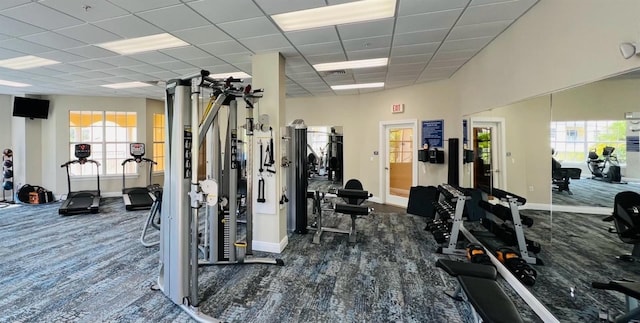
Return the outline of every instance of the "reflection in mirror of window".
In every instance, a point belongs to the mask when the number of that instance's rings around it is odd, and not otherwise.
[[[614,147],[619,164],[626,164],[626,121],[622,120],[598,120],[596,121],[567,121],[551,122],[551,146],[555,151],[557,160],[568,163],[578,163],[583,164],[587,159],[589,151],[594,151],[600,156],[605,146],[609,146]]]
[[[164,126],[165,120],[165,115],[163,114],[153,113],[153,155],[152,159],[158,164],[154,166],[154,171],[164,171],[165,139],[165,130]]]

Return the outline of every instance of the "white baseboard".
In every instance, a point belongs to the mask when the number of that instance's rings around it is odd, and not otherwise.
[[[252,242],[252,249],[255,251],[260,251],[274,253],[281,253],[288,244],[288,237],[286,234],[285,237],[278,243],[267,242],[254,240]]]
[[[368,198],[368,201],[375,202],[373,203],[383,204],[382,199],[376,196],[375,196]]]
[[[556,205],[536,203],[528,203],[523,206],[519,209],[527,209],[549,211],[575,213],[589,214],[604,215],[609,215],[613,212],[612,208],[602,207],[577,206],[563,205]]]
[[[122,192],[101,192],[101,197],[107,198],[116,197],[120,197],[122,196]]]

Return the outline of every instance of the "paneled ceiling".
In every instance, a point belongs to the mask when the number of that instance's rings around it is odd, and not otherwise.
[[[279,51],[286,57],[286,91],[288,97],[333,95],[372,92],[380,89],[333,91],[329,86],[357,83],[384,82],[387,89],[448,78],[533,6],[538,0],[397,0],[396,16],[387,19],[284,33],[273,21],[270,15],[349,2],[353,0],[98,0],[1,0],[0,5],[0,60],[29,55],[56,60],[59,64],[23,70],[0,69],[0,79],[33,85],[23,88],[0,86],[0,94],[58,94],[163,98],[163,86],[115,90],[99,86],[104,84],[137,81],[153,83],[192,74],[204,68],[214,73],[243,71],[251,75],[251,56],[257,53]],[[100,43],[155,34],[168,32],[191,45],[184,47],[122,56],[94,45]],[[390,63],[384,67],[349,70],[343,75],[315,71],[311,64],[388,57]]]

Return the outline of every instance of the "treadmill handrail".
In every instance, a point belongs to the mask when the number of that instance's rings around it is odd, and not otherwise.
[[[122,169],[122,187],[123,193],[126,188],[125,179],[125,165],[130,162],[134,162],[138,163],[145,162],[150,164],[149,175],[147,186],[151,185],[152,179],[153,169],[153,165],[157,165],[157,162],[154,161],[148,158],[143,157],[138,159],[134,158],[130,158],[126,159],[121,163]]]
[[[65,163],[60,166],[62,169],[62,167],[66,167],[67,176],[68,188],[68,193],[70,194],[72,193],[71,188],[71,183],[69,169],[69,165],[76,164],[76,163],[81,164],[87,163],[87,162],[95,164],[97,169],[96,175],[97,179],[97,191],[99,196],[101,195],[100,186],[100,180],[99,175],[100,169],[100,163],[97,161],[89,159],[86,159],[82,161],[78,159],[74,160],[72,160]]]

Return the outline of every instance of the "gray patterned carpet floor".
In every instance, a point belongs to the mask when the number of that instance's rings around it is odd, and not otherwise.
[[[586,178],[582,178],[578,180],[571,180],[569,187],[574,195],[570,195],[566,192],[559,192],[553,189],[552,198],[552,204],[557,205],[583,206],[604,207],[613,207],[613,199],[616,194],[623,191],[633,191],[640,192],[640,183],[636,182],[629,182],[625,184],[608,183],[603,181]]]
[[[402,209],[374,204],[376,211],[368,218],[358,220],[358,242],[354,245],[348,244],[346,235],[324,234],[321,245],[311,244],[311,235],[291,235],[287,249],[278,256],[286,262],[284,267],[268,265],[243,265],[200,268],[201,310],[209,315],[232,322],[468,322],[468,313],[466,305],[454,301],[443,293],[456,287],[456,281],[434,267],[437,246],[429,233],[423,230],[426,219],[404,213]],[[189,322],[190,318],[160,292],[150,290],[157,277],[158,248],[142,248],[138,239],[146,215],[145,211],[125,212],[121,199],[103,199],[100,214],[63,217],[57,215],[58,203],[37,206],[27,205],[0,210],[0,322]],[[620,311],[624,308],[623,298],[616,293],[592,290],[589,285],[592,280],[607,280],[611,278],[639,278],[640,271],[637,263],[621,263],[612,257],[631,249],[606,231],[607,224],[600,221],[600,216],[554,213],[552,226],[546,212],[527,210],[527,214],[536,218],[536,225],[527,231],[528,236],[544,245],[540,256],[547,265],[535,267],[539,273],[538,281],[532,290],[562,322],[597,322],[597,310],[605,308]],[[516,294],[501,282],[527,322],[540,321]],[[329,215],[325,216],[329,225],[348,227],[348,219]]]

